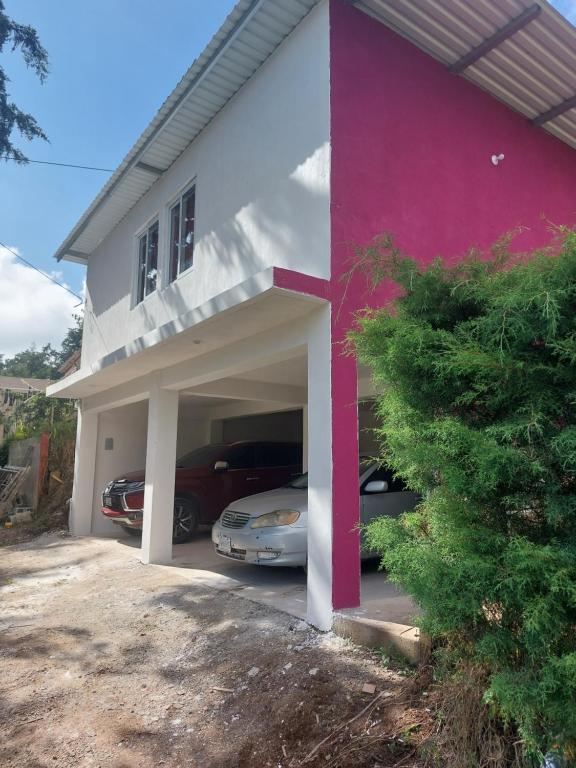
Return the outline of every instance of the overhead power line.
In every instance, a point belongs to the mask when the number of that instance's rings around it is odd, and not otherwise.
[[[0,241],[0,247],[4,248],[12,254],[18,259],[53,283],[66,291],[75,297],[82,303],[84,302],[83,298],[66,286],[28,261],[7,245]]]
[[[113,169],[102,168],[68,163],[26,159],[23,164],[30,163],[40,164],[63,167],[96,171],[105,172],[113,172]],[[16,161],[15,157],[8,155],[0,155],[0,159]]]

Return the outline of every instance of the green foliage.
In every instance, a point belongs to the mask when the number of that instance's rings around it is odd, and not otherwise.
[[[81,316],[74,315],[74,324],[66,333],[59,350],[54,349],[49,343],[38,349],[33,345],[5,360],[0,354],[0,375],[26,378],[55,379],[60,378],[59,368],[73,353],[81,347],[83,326]]]
[[[83,318],[79,315],[74,315],[74,324],[67,332],[62,342],[60,350],[56,353],[57,357],[57,367],[61,366],[72,354],[81,348],[83,328]]]
[[[7,422],[7,432],[15,439],[23,439],[46,432],[51,432],[55,440],[62,441],[73,437],[75,433],[75,426],[76,412],[75,401],[53,398],[49,398],[42,394],[36,394],[20,401],[15,406],[13,412]]]
[[[11,358],[4,360],[0,358],[0,375],[7,376],[30,378],[47,379],[52,379],[56,377],[58,364],[58,357],[57,353],[49,343],[38,350],[34,345],[27,349],[17,353]]]
[[[378,519],[367,530],[368,546],[381,552],[389,576],[404,587],[422,607],[421,626],[442,646],[454,669],[472,665],[486,670],[485,700],[504,723],[516,725],[527,757],[536,758],[557,744],[570,751],[576,740],[576,232],[565,231],[555,252],[536,252],[527,259],[512,258],[505,243],[498,244],[489,259],[473,253],[456,266],[446,267],[439,259],[426,268],[399,253],[387,236],[360,252],[357,268],[366,270],[375,283],[391,278],[402,288],[393,307],[363,313],[351,338],[360,360],[371,367],[380,394],[378,401],[382,458],[424,498],[418,508],[398,520]]]
[[[22,439],[50,431],[52,445],[59,446],[64,445],[74,440],[76,431],[76,409],[74,401],[49,398],[42,394],[20,395],[8,415],[0,415],[5,427],[4,432],[8,438],[0,447],[0,466],[7,464],[9,441],[16,439]],[[33,346],[4,361],[0,355],[0,375],[25,378],[56,379],[60,377],[58,369],[81,345],[82,333],[82,317],[74,316],[75,325],[67,331],[60,349],[55,351],[49,343],[39,350]]]
[[[4,70],[0,65],[0,157],[4,158],[8,157],[21,163],[27,162],[24,154],[12,144],[11,135],[15,129],[24,139],[31,140],[35,138],[47,139],[45,134],[31,115],[24,112],[11,100],[7,91],[7,84],[9,80]],[[40,43],[37,33],[31,26],[19,24],[8,17],[5,12],[4,3],[0,0],[0,54],[7,46],[13,51],[19,48],[27,66],[35,72],[42,83],[48,74],[48,58],[45,50]]]
[[[0,444],[0,468],[8,464],[9,455],[9,451],[10,441],[8,440]]]

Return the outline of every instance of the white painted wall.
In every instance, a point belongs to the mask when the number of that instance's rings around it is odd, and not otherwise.
[[[106,484],[111,480],[127,472],[134,471],[144,468],[146,459],[148,401],[143,401],[98,414],[98,432],[92,520],[92,532],[96,535],[118,535],[119,529],[101,514],[101,494]],[[106,438],[113,438],[113,450],[104,449]]]
[[[303,436],[302,410],[274,412],[258,415],[249,415],[226,419],[222,423],[222,439],[226,442],[232,442],[240,440],[277,440],[293,442],[302,442]]]
[[[202,410],[206,411],[206,409],[200,409],[192,403],[187,403],[185,399],[180,398],[178,424],[177,447],[177,456],[179,457],[197,448],[210,443],[210,421],[206,413],[202,414]]]
[[[267,267],[278,266],[325,278],[329,277],[329,178],[330,156],[329,133],[329,54],[328,3],[315,8],[253,77],[90,257],[87,278],[87,302],[82,360],[84,366],[239,283]],[[146,298],[138,307],[131,308],[132,279],[135,256],[135,234],[153,217],[159,214],[164,257],[167,250],[167,207],[174,195],[196,177],[196,229],[195,266],[175,283]]]
[[[127,472],[141,470],[146,466],[146,455],[148,412],[148,400],[99,413],[98,418],[98,429],[92,515],[92,532],[97,535],[118,535],[119,529],[100,513],[102,490],[109,481]],[[210,442],[210,421],[190,404],[181,400],[178,417],[177,457]],[[105,438],[113,438],[113,450],[105,450]]]

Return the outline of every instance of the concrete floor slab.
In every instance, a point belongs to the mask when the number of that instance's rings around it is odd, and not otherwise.
[[[220,557],[214,551],[209,532],[203,530],[196,539],[188,543],[174,546],[172,567],[182,569],[184,575],[199,583],[236,594],[283,611],[301,619],[306,619],[306,576],[302,569],[249,565]],[[395,623],[411,627],[418,610],[408,596],[386,578],[385,574],[379,571],[376,562],[365,562],[362,569],[362,605],[347,614],[362,619]],[[139,540],[121,538],[121,542],[139,552]]]

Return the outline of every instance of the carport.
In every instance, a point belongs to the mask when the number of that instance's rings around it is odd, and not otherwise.
[[[363,579],[364,601],[360,599],[360,567],[358,471],[359,442],[369,451],[368,410],[361,403],[372,394],[367,371],[358,372],[354,358],[341,353],[340,341],[334,340],[333,309],[323,296],[325,282],[309,278],[292,290],[289,275],[275,271],[224,294],[175,323],[156,329],[127,348],[113,352],[90,369],[74,374],[52,388],[51,394],[81,397],[71,527],[76,535],[116,535],[99,513],[101,490],[111,478],[146,467],[143,532],[140,556],[144,563],[183,565],[196,575],[207,572],[211,578],[228,579],[235,589],[275,601],[283,594],[287,609],[323,629],[332,628],[335,617],[351,610],[389,621],[406,621],[412,607],[380,575],[368,569]],[[186,451],[214,440],[269,436],[281,430],[290,432],[290,440],[302,436],[304,461],[309,473],[308,565],[306,583],[302,574],[274,572],[273,568],[252,568],[215,557],[207,537],[173,551],[171,536],[176,458]]]
[[[307,356],[303,354],[289,360],[271,364],[250,371],[233,381],[221,379],[199,389],[190,388],[179,393],[176,456],[210,442],[277,439],[303,441],[305,468],[307,463]],[[280,609],[301,619],[308,619],[306,574],[303,569],[254,566],[220,557],[214,551],[209,528],[204,527],[192,542],[172,546],[170,565],[185,571],[188,579]],[[140,540],[129,536],[103,518],[99,511],[101,489],[114,476],[142,468],[146,463],[147,419],[148,403],[141,401],[100,413],[92,526],[92,533],[116,536],[130,554],[140,556]],[[403,625],[397,630],[402,633],[411,625],[416,608],[379,570],[376,562],[362,564],[361,603],[357,609],[342,610],[341,615],[381,623],[390,630],[390,624]],[[360,451],[371,453],[376,448],[371,429],[375,424],[371,400],[372,390],[367,371],[361,371],[359,378],[358,430]],[[287,395],[290,386],[293,402],[281,402]]]

